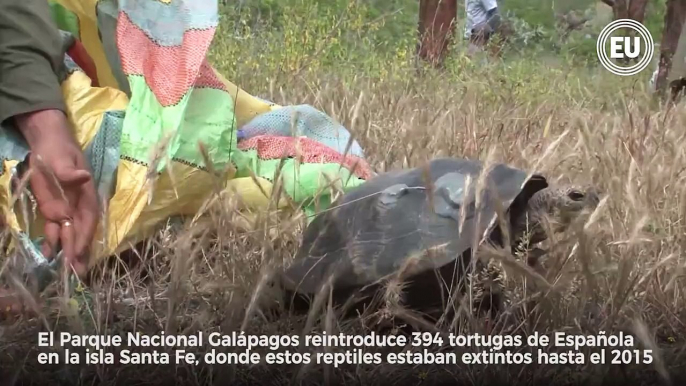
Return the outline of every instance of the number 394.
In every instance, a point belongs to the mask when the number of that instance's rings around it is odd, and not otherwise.
[[[612,364],[622,364],[626,365],[631,364],[651,364],[653,360],[652,350],[611,350]]]

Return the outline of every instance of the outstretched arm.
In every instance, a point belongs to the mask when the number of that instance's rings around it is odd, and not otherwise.
[[[10,119],[23,135],[30,149],[28,163],[33,171],[30,178],[31,189],[45,222],[44,227],[45,240],[41,250],[46,257],[55,257],[60,246],[67,267],[71,267],[81,276],[87,271],[88,253],[98,223],[99,213],[98,200],[94,183],[80,145],[75,140],[65,114],[66,108],[59,79],[64,58],[61,34],[51,17],[50,9],[46,0],[0,0],[0,120],[4,123]]]
[[[51,16],[47,0],[0,0],[0,123],[16,116],[43,110],[57,110],[62,113],[66,110],[57,74],[63,61],[62,43],[58,29]]]

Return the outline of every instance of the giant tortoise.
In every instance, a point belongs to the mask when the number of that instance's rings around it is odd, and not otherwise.
[[[524,241],[531,245],[546,239],[542,219],[553,219],[548,224],[556,224],[553,231],[563,231],[584,208],[596,208],[600,200],[594,188],[570,185],[551,187],[544,177],[503,164],[491,165],[483,174],[484,165],[478,160],[443,158],[432,160],[425,166],[380,174],[345,194],[327,210],[317,215],[305,230],[302,243],[292,264],[282,273],[282,284],[296,305],[325,288],[332,288],[334,301],[345,301],[349,296],[378,290],[385,280],[403,271],[405,286],[403,293],[403,304],[430,314],[444,307],[445,291],[447,283],[464,283],[466,277],[477,277],[479,273],[498,282],[488,271],[490,266],[475,259],[475,265],[470,264],[473,250],[485,241],[502,247],[507,233],[514,249]],[[474,302],[482,311],[497,312],[502,303],[496,286],[484,290],[480,299]],[[497,221],[497,213],[505,213],[506,222]],[[508,233],[503,232],[500,223],[509,224]]]

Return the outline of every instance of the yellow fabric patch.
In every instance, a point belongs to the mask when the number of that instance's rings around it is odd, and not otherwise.
[[[222,74],[215,70],[217,76],[225,85],[229,94],[233,97],[235,107],[234,107],[237,124],[240,127],[248,122],[258,115],[282,107],[281,105],[267,103],[249,94],[225,78]]]
[[[88,144],[96,134],[100,128],[103,117],[103,113],[109,110],[125,110],[128,103],[128,98],[123,92],[111,87],[91,87],[91,80],[84,72],[76,71],[69,76],[62,84],[62,90],[65,100],[67,108],[67,114],[77,140],[81,144]]]

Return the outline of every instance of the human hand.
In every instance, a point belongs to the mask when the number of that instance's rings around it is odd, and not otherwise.
[[[78,276],[82,277],[88,270],[88,255],[99,217],[98,201],[95,186],[82,151],[70,132],[66,116],[60,110],[43,110],[14,117],[16,124],[28,143],[31,151],[29,158],[29,167],[32,171],[29,182],[40,212],[45,220],[45,241],[42,247],[42,253],[48,258],[53,258],[58,246],[61,245],[65,268],[71,267]]]

